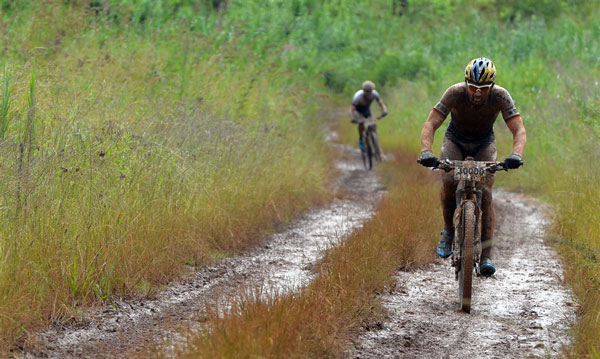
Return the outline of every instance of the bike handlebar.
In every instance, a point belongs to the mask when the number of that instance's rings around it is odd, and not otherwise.
[[[384,114],[383,112],[380,116],[376,117],[376,120],[382,119],[382,118],[387,116],[388,114],[386,111]]]
[[[506,165],[504,161],[500,162],[476,161],[472,162],[485,162],[485,167],[484,165],[485,170],[491,173],[494,173],[498,171],[508,171],[508,167]],[[432,170],[442,170],[448,172],[456,168],[455,161],[446,159],[444,160],[438,160],[435,166],[431,167]],[[418,160],[419,164],[421,162]],[[459,161],[462,162],[464,161]]]
[[[508,171],[508,167],[506,165],[504,161],[500,162],[475,161],[474,161],[472,162],[485,162],[484,168],[491,173],[494,173],[498,171]],[[456,167],[455,162],[447,159],[436,162],[438,163],[432,168],[433,170],[438,169],[448,172],[452,170]]]

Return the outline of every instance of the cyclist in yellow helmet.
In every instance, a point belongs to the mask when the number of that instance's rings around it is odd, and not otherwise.
[[[422,151],[418,162],[427,167],[434,167],[438,160],[431,150],[435,132],[442,124],[447,116],[451,113],[451,119],[443,140],[440,159],[463,160],[468,156],[472,156],[478,161],[496,161],[497,154],[493,126],[497,116],[501,113],[504,120],[513,135],[512,155],[505,159],[506,166],[512,169],[520,167],[523,163],[522,156],[526,141],[526,133],[521,116],[515,107],[513,99],[507,90],[495,84],[496,68],[492,60],[482,57],[470,61],[465,69],[465,81],[449,87],[440,100],[431,111],[421,133],[421,143]],[[492,202],[492,188],[495,177],[491,174],[482,190],[482,256],[480,270],[482,275],[491,276],[497,270],[491,261],[491,254],[495,224],[495,214]],[[454,234],[453,216],[456,204],[455,200],[456,182],[451,174],[443,174],[441,201],[445,226],[437,247],[437,254],[444,259],[452,255],[452,245]]]
[[[362,89],[358,91],[354,94],[350,111],[351,123],[358,123],[359,143],[360,150],[364,152],[365,146],[362,139],[362,134],[365,129],[365,123],[372,122],[372,114],[370,108],[371,104],[375,99],[380,107],[381,111],[381,117],[387,116],[387,108],[385,104],[382,100],[379,94],[375,89],[375,84],[371,81],[368,80],[363,82]],[[381,148],[378,153],[382,153]]]

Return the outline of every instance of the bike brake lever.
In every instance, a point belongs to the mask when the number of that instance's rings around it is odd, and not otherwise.
[[[500,167],[498,168],[494,168],[492,171],[492,173],[494,173],[498,171],[508,171],[508,169],[505,163],[506,162],[500,162],[496,165]]]
[[[438,161],[434,167],[432,167],[432,170],[439,169],[440,169],[447,173],[448,172],[452,171],[452,168],[447,167],[443,166],[446,163],[442,161]]]

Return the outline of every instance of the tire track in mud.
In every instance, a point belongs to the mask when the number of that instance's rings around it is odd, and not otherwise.
[[[308,212],[283,231],[268,237],[257,247],[247,252],[196,271],[184,279],[176,281],[153,299],[140,299],[115,302],[112,306],[86,313],[84,322],[75,325],[55,326],[44,332],[35,334],[35,345],[26,352],[18,353],[14,357],[37,358],[97,358],[130,357],[157,346],[168,353],[178,346],[185,344],[186,333],[199,329],[206,314],[206,305],[222,304],[237,298],[244,289],[259,288],[264,293],[284,293],[295,290],[309,283],[313,276],[312,269],[320,258],[323,250],[334,245],[374,214],[374,207],[384,190],[378,181],[373,171],[368,172],[363,169],[358,150],[339,145],[334,145],[344,153],[344,159],[336,163],[339,175],[334,187],[338,198],[328,205]]]
[[[549,221],[545,213],[549,210],[541,204],[518,194],[496,191],[495,195],[496,217],[497,221],[493,259],[498,271],[492,278],[474,277],[473,303],[471,314],[466,314],[458,310],[458,285],[454,278],[454,271],[448,260],[438,260],[426,268],[411,272],[398,272],[396,276],[396,287],[382,298],[388,314],[385,322],[375,326],[378,330],[364,331],[348,353],[348,358],[520,358],[557,357],[563,355],[565,346],[570,343],[569,330],[575,319],[575,307],[571,291],[564,286],[562,265],[555,252],[544,243],[544,230]]]

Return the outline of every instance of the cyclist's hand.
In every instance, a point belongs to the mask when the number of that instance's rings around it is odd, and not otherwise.
[[[508,169],[515,169],[523,165],[523,161],[520,155],[516,154],[512,154],[512,155],[506,158],[504,162],[505,162],[505,164]]]
[[[438,163],[438,159],[433,153],[431,150],[426,150],[421,152],[420,156],[417,162],[426,167],[434,167]]]

